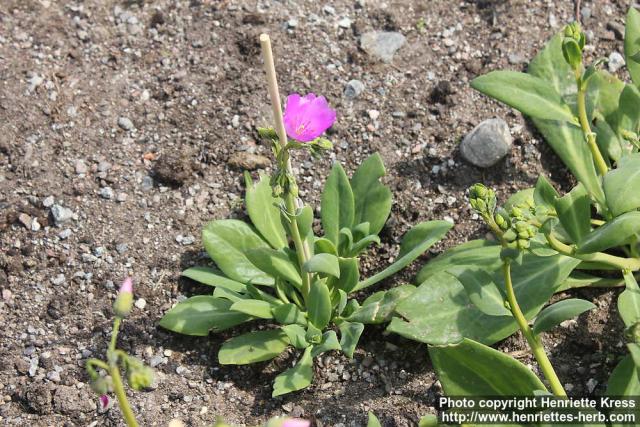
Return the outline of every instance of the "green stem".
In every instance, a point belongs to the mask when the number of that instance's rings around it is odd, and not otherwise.
[[[512,313],[521,331],[525,337],[545,377],[548,381],[554,395],[562,397],[566,397],[567,395],[541,343],[539,339],[533,332],[519,306],[514,291],[511,277],[510,262],[506,259],[503,263],[503,270],[506,288],[507,298]]]
[[[119,406],[126,423],[129,427],[138,427],[139,425],[136,420],[133,412],[129,404],[119,370],[119,367],[117,363],[118,357],[116,356],[107,358],[110,361],[108,370],[112,380],[113,389],[118,401]],[[115,355],[117,353],[116,346],[117,337],[122,318],[116,317],[113,327],[108,353]]]
[[[582,131],[585,136],[590,151],[597,170],[598,170],[599,175],[605,175],[608,171],[608,167],[597,145],[595,135],[592,131],[587,114],[586,105],[586,84],[583,84],[582,80],[577,71],[576,74],[576,78],[578,89],[577,100],[578,116]]]
[[[559,241],[554,235],[550,233],[545,235],[547,240],[551,248],[564,255],[572,257],[583,261],[603,263],[620,270],[628,269],[632,271],[636,271],[640,270],[640,259],[634,258],[623,258],[600,252],[588,254],[576,254],[576,247],[567,245]]]

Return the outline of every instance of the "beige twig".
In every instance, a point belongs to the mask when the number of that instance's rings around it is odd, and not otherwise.
[[[287,138],[284,125],[282,110],[279,93],[275,67],[272,51],[270,37],[266,34],[260,34],[260,41],[265,70],[267,78],[269,96],[270,96],[275,124],[275,129],[280,141],[281,146],[284,147],[287,145]]]

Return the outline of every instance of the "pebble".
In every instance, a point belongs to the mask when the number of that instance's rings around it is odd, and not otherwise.
[[[61,378],[59,372],[55,371],[51,371],[47,373],[47,379],[48,379],[53,382],[57,383],[61,381]]]
[[[287,21],[287,24],[288,28],[296,28],[298,25],[298,20],[294,18]]]
[[[122,203],[126,201],[128,197],[128,195],[127,194],[123,192],[119,192],[116,197],[116,201]]]
[[[25,228],[30,229],[31,227],[32,218],[27,214],[25,213],[20,213],[18,217],[18,220]]]
[[[61,273],[50,279],[51,283],[57,286],[62,285],[66,280],[64,274]]]
[[[338,26],[341,28],[345,29],[349,29],[351,27],[352,23],[351,19],[345,17],[338,22]]]
[[[181,366],[176,367],[176,368],[175,372],[179,375],[184,375],[188,373],[189,371],[186,367],[179,365]]]
[[[512,144],[512,139],[509,128],[506,122],[499,118],[494,118],[482,122],[478,125],[465,137],[460,145],[460,150],[463,158],[470,163],[479,167],[486,168],[494,165],[508,153]]]
[[[42,200],[44,201],[42,202],[44,207],[47,208],[51,207],[55,202],[55,200],[53,196],[49,196]]]
[[[380,112],[377,110],[371,109],[373,110],[368,110],[368,115],[370,118],[370,119],[374,120],[374,121],[378,119],[380,115]]]
[[[128,131],[133,129],[134,128],[134,124],[133,123],[129,118],[125,117],[119,117],[117,122],[118,126],[124,130]]]
[[[406,38],[401,34],[397,32],[387,32],[371,31],[363,34],[360,38],[360,45],[366,53],[385,62],[391,62],[396,51],[402,47],[406,42]]]
[[[231,124],[233,128],[238,128],[240,125],[240,119],[239,115],[235,115],[232,117]]]
[[[41,229],[41,226],[37,218],[33,218],[31,225],[31,231],[37,232],[38,231]]]
[[[120,254],[122,254],[128,251],[128,245],[125,243],[120,243],[116,245],[116,251]]]
[[[625,61],[623,56],[619,53],[615,51],[609,55],[608,62],[608,68],[611,73],[615,73],[617,71],[625,65]]]
[[[348,82],[345,87],[344,92],[344,96],[348,98],[353,99],[357,97],[364,91],[365,87],[363,83],[360,80],[354,79]]]
[[[335,8],[329,5],[325,5],[323,8],[323,12],[326,14],[331,15],[335,15]]]
[[[166,364],[168,359],[167,358],[160,355],[157,355],[152,357],[149,361],[149,365],[153,368],[154,368],[162,364]]]
[[[113,189],[110,187],[104,187],[100,189],[99,194],[102,198],[107,199],[112,199],[114,195]]]
[[[154,185],[154,181],[152,177],[148,175],[147,175],[142,178],[141,188],[143,192],[144,191],[147,192],[152,190]]]
[[[55,225],[58,226],[67,222],[73,218],[73,211],[70,209],[57,204],[54,204],[51,209],[51,212]]]
[[[86,174],[88,170],[88,168],[84,161],[80,159],[78,160],[76,160],[75,165],[74,164],[76,174]]]
[[[98,171],[101,172],[108,172],[112,167],[111,163],[105,161],[101,161],[98,165]]]
[[[143,309],[145,308],[147,303],[145,299],[144,298],[140,298],[135,301],[134,305],[141,310],[145,310]]]
[[[68,229],[65,229],[58,234],[58,236],[61,240],[65,240],[72,235],[72,230],[67,228]]]
[[[526,60],[522,55],[515,53],[508,55],[508,60],[510,64],[515,65],[520,64],[525,62]]]

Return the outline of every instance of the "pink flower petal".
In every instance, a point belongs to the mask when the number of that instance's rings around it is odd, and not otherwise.
[[[291,419],[286,419],[283,423],[281,427],[309,427],[311,422],[303,419],[289,418]]]
[[[310,93],[303,97],[298,94],[292,94],[287,97],[283,118],[287,135],[291,138],[301,142],[308,142],[314,140],[327,130],[335,122],[336,116],[335,110],[331,109],[325,97]]]
[[[110,403],[110,398],[106,395],[101,395],[100,398],[99,398],[102,410],[106,409],[109,407]]]
[[[123,282],[120,288],[119,292],[127,292],[132,293],[133,291],[133,283],[131,278],[129,277],[127,277]]]

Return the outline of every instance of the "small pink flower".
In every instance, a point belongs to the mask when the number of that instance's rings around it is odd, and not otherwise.
[[[312,92],[303,97],[295,92],[287,97],[285,109],[283,116],[286,133],[291,138],[301,142],[308,142],[314,140],[327,130],[336,121],[336,112],[329,107],[326,99],[322,96],[317,97]]]
[[[131,277],[127,277],[123,282],[119,290],[120,293],[129,292],[127,293],[132,293],[133,291],[133,283]]]
[[[310,422],[306,420],[302,419],[290,418],[284,421],[281,427],[308,427],[310,426]]]
[[[101,406],[101,410],[105,410],[109,408],[111,403],[110,398],[106,395],[101,395],[99,399],[100,401]]]

